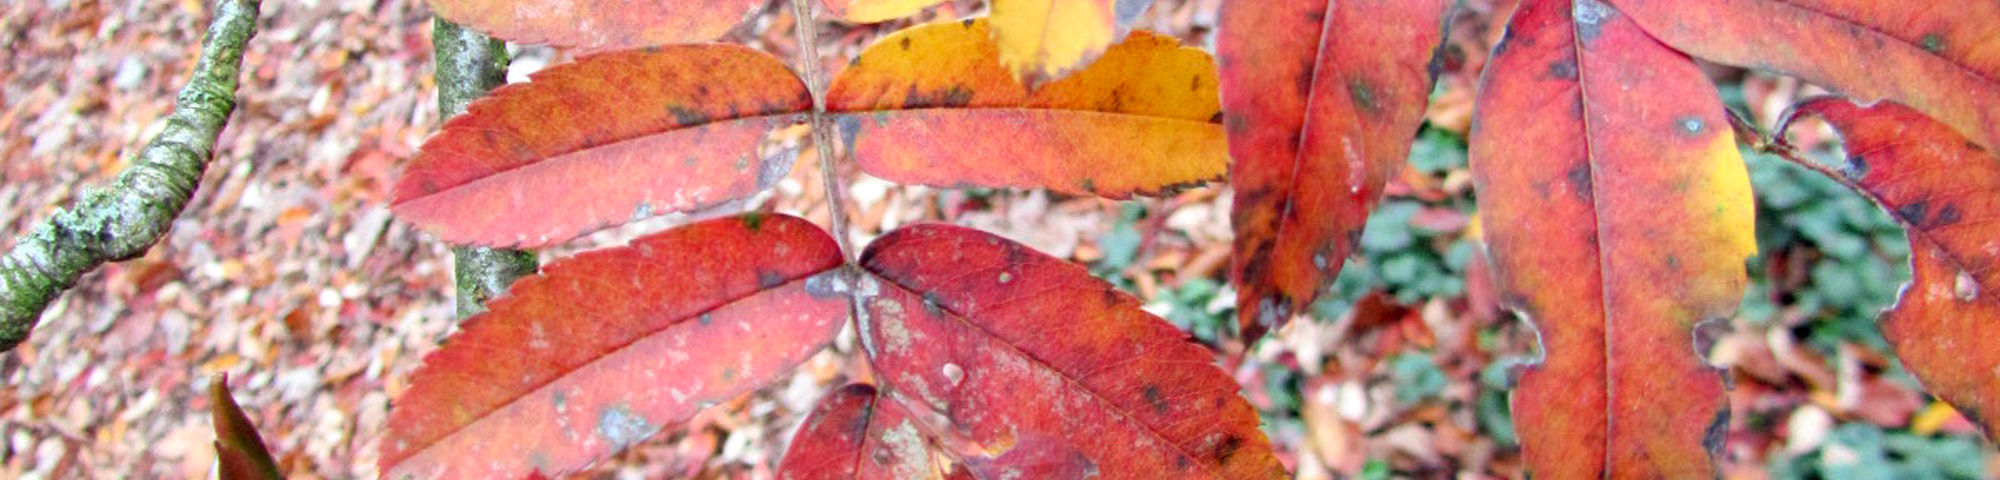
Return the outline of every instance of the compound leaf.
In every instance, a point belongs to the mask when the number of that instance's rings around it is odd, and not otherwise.
[[[541,43],[609,49],[712,41],[763,9],[767,2],[763,0],[429,0],[429,4],[438,16],[513,42],[524,43]]]
[[[833,82],[828,94],[828,110],[837,113],[839,133],[863,170],[893,181],[949,187],[966,186],[1049,189],[1066,193],[1090,193],[1115,198],[1169,191],[1220,177],[1227,171],[1227,144],[1220,125],[1214,65],[1206,53],[1181,46],[1172,38],[1138,31],[1087,68],[1031,91],[1002,68],[985,20],[927,24],[893,34],[867,49]]]
[[[1381,195],[1385,182],[1407,159],[1410,143],[1421,123],[1436,73],[1444,16],[1452,2],[1444,0],[1353,1],[1297,0],[1233,0],[1223,5],[1217,48],[1221,59],[1222,93],[1234,164],[1230,180],[1236,191],[1231,220],[1236,232],[1233,272],[1238,280],[1239,323],[1246,341],[1254,341],[1311,303],[1327,287],[1357,242],[1369,211]]]
[[[1700,322],[1729,317],[1743,296],[1746,259],[1755,254],[1751,188],[1717,92],[1692,60],[1653,39],[1617,10],[1597,0],[1524,1],[1489,65],[1472,126],[1470,153],[1486,239],[1501,297],[1539,330],[1544,359],[1521,374],[1512,403],[1528,471],[1537,478],[1709,478],[1717,476],[1712,456],[1727,425],[1724,378],[1695,352],[1694,330]]]
[[[395,188],[394,212],[450,243],[513,246],[537,246],[565,240],[609,224],[659,213],[698,211],[744,198],[773,184],[788,173],[796,158],[786,154],[757,157],[758,146],[771,130],[799,122],[812,106],[805,84],[780,61],[766,54],[737,45],[693,45],[595,55],[536,74],[532,83],[504,86],[473,105],[425,143]]]
[[[1084,478],[1093,473],[1129,478],[1280,478],[1284,473],[1249,404],[1235,393],[1241,388],[1214,363],[1214,354],[1168,323],[1141,310],[1138,301],[1073,265],[993,235],[956,226],[920,225],[895,231],[875,241],[862,256],[861,267],[879,277],[879,284],[858,286],[866,296],[860,323],[862,343],[886,391],[920,418],[943,418],[948,425],[935,425],[974,475],[981,478]]]
[[[832,238],[806,220],[780,215],[748,215],[704,221],[635,240],[630,246],[590,252],[548,266],[541,275],[524,278],[489,305],[492,310],[471,319],[411,376],[412,388],[396,401],[382,445],[380,468],[388,478],[516,478],[574,471],[687,418],[701,409],[772,382],[830,341],[849,314],[849,298],[840,272],[841,257]]]
[[[1861,100],[1894,100],[1926,113],[1990,149],[2000,148],[2000,20],[2000,2],[1984,1],[1927,2],[1834,0],[1716,0],[1697,2],[1670,0],[1613,0],[1650,33],[1675,48],[1709,60],[1791,74]]]
[[[926,436],[905,408],[892,401],[880,401],[875,387],[854,383],[831,394],[815,409],[795,435],[779,467],[779,478],[786,480],[890,480],[941,478]]]
[[[2000,439],[2000,341],[1993,333],[2000,323],[2000,229],[2000,159],[1951,128],[1906,106],[1885,101],[1865,108],[1841,98],[1821,97],[1807,100],[1794,107],[1784,124],[1799,116],[1815,116],[1830,122],[1841,136],[1850,157],[1837,171],[1815,164],[1805,164],[1865,194],[1894,215],[1909,230],[1914,277],[1897,306],[1885,312],[1881,324],[1884,336],[1902,361],[1931,393],[1940,397],[1977,422],[1982,422],[1989,439]]]
[[[269,451],[251,422],[235,401],[227,385],[227,375],[217,375],[211,382],[209,392],[213,424],[216,434],[214,445],[216,449],[219,478],[226,480],[280,480],[284,478]]]

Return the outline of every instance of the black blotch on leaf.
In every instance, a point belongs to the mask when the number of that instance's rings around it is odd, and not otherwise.
[[[1374,85],[1361,78],[1350,78],[1347,83],[1347,88],[1355,105],[1365,112],[1371,115],[1380,115],[1383,111],[1383,107],[1380,103],[1379,93]]]
[[[669,107],[670,113],[674,115],[677,123],[683,126],[699,125],[709,123],[711,119],[706,113],[696,110],[685,108],[678,106]]]
[[[1218,464],[1224,464],[1242,448],[1244,443],[1243,439],[1234,435],[1228,435],[1219,443],[1215,451],[1214,457]]]
[[[765,270],[759,270],[757,275],[760,288],[769,289],[777,287],[785,282],[785,276],[780,272]]]
[[[1865,157],[1860,155],[1850,156],[1841,170],[1841,172],[1848,180],[1858,182],[1866,176],[1870,170],[1870,166]]]
[[[1920,43],[1921,47],[1926,51],[1931,53],[1940,55],[1944,53],[1944,40],[1942,34],[1933,32],[1925,35],[1921,38]]]
[[[751,212],[743,215],[739,217],[746,228],[753,232],[759,232],[766,219],[764,214],[760,212]]]
[[[1925,219],[1928,213],[1929,206],[1927,201],[1916,201],[1901,206],[1896,209],[1896,214],[1912,225],[1921,226],[1925,225]]]
[[[912,40],[907,35],[901,39],[900,44],[900,48],[905,51],[911,50],[912,44]]]
[[[1562,80],[1573,80],[1577,78],[1577,65],[1574,59],[1564,59],[1549,64],[1549,75],[1554,78]]]
[[[1166,403],[1164,396],[1157,385],[1149,384],[1144,389],[1143,394],[1147,403],[1151,406],[1156,414],[1163,416],[1169,415],[1171,412],[1170,406]]]
[[[1589,202],[1593,197],[1593,182],[1590,165],[1586,162],[1579,162],[1566,172],[1565,176],[1571,188],[1572,192],[1579,201]]]
[[[1962,213],[1955,204],[1947,204],[1939,210],[1926,228],[1939,228],[1955,224],[1962,219]]]

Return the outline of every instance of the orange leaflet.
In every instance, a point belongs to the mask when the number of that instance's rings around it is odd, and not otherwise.
[[[544,43],[609,49],[712,41],[764,8],[764,0],[429,0],[429,5],[442,18],[460,23],[509,41],[521,43]]]
[[[979,478],[1007,478],[1010,471],[1024,478],[1081,478],[1092,472],[1116,478],[1280,478],[1285,475],[1249,404],[1237,395],[1238,385],[1214,363],[1214,354],[1189,340],[1187,334],[1140,309],[1138,299],[1117,291],[1082,268],[993,235],[956,226],[920,225],[893,232],[875,241],[862,256],[861,266],[881,278],[863,280],[864,314],[860,319],[862,344],[887,391],[921,418],[939,418],[950,423],[930,429],[950,436],[960,459]]]
[[[1217,46],[1222,65],[1222,91],[1234,165],[1230,183],[1237,189],[1231,218],[1236,232],[1233,272],[1238,282],[1239,323],[1246,341],[1252,342],[1308,306],[1328,285],[1358,241],[1369,210],[1380,197],[1385,182],[1407,159],[1409,145],[1423,117],[1438,65],[1435,53],[1442,41],[1443,16],[1452,3],[1444,0],[1376,1],[1275,0],[1235,0],[1224,4]]]
[[[860,166],[871,174],[899,182],[951,187],[1045,188],[1066,193],[1092,193],[1113,198],[1165,192],[1222,177],[1228,166],[1226,139],[1215,121],[1219,114],[1214,67],[1208,56],[1169,37],[1140,32],[1113,47],[1089,67],[1031,92],[1002,68],[984,20],[928,24],[889,35],[861,54],[833,83],[828,94],[828,110],[838,114],[835,124]]]
[[[1838,172],[1816,164],[1804,164],[1857,189],[1894,214],[1909,230],[1914,268],[1913,285],[1905,289],[1899,304],[1884,314],[1882,332],[1909,370],[1933,393],[1984,426],[1989,439],[2000,439],[2000,337],[1993,334],[2000,322],[2000,228],[2000,159],[1950,128],[1908,107],[1887,102],[1864,108],[1843,99],[1822,96],[1797,104],[1778,131],[1782,133],[1797,115],[1824,118],[1839,131],[1850,157]]]
[[[663,426],[685,420],[707,405],[721,402],[776,380],[830,341],[849,314],[847,283],[836,269],[843,261],[832,238],[806,220],[780,215],[749,215],[700,222],[633,241],[631,246],[585,253],[547,267],[543,274],[521,280],[508,294],[490,302],[491,311],[471,319],[412,375],[412,388],[396,402],[381,449],[381,468],[386,478],[517,478],[537,473],[551,476],[579,468],[654,434]]]
[[[254,426],[235,401],[227,385],[227,374],[215,376],[211,381],[209,397],[212,414],[212,421],[216,434],[215,446],[218,476],[224,480],[283,480],[283,476]]]
[[[452,243],[533,247],[563,241],[603,226],[660,213],[698,211],[744,198],[785,177],[795,161],[793,154],[756,155],[758,145],[772,129],[797,123],[812,106],[805,84],[780,61],[764,53],[738,46],[696,45],[596,55],[537,74],[531,83],[505,86],[471,105],[467,114],[455,118],[425,144],[396,187],[394,210],[400,217]]]
[[[1985,1],[1739,0],[1682,1],[1674,0],[1613,0],[1653,35],[1675,48],[1709,60],[1776,71],[1796,76],[1857,98],[1894,100],[1924,112],[1990,149],[2000,148],[2000,2]]]
[[[1723,378],[1696,353],[1693,330],[1699,322],[1729,317],[1742,297],[1745,260],[1755,253],[1751,188],[1716,91],[1692,60],[1655,41],[1612,6],[1593,0],[1523,2],[1486,72],[1472,127],[1470,153],[1489,253],[1503,300],[1538,328],[1545,358],[1522,374],[1512,402],[1529,472],[1538,478],[1710,478],[1717,475],[1711,456],[1727,426]]]
[[[875,387],[854,383],[832,393],[817,407],[795,434],[779,467],[779,477],[788,480],[897,480],[941,477],[924,434],[905,408],[892,401],[879,401]]]

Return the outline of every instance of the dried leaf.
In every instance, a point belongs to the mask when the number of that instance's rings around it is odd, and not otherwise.
[[[1800,115],[1824,118],[1840,133],[1850,157],[1837,171],[1815,164],[1805,164],[1865,194],[1900,220],[1909,229],[1915,278],[1896,306],[1885,313],[1881,322],[1884,335],[1901,359],[1929,392],[1945,400],[1984,427],[1989,439],[2000,439],[2000,346],[1993,332],[2000,323],[2000,253],[2000,159],[1951,128],[1908,107],[1886,101],[1866,108],[1841,98],[1822,97],[1805,100],[1788,113],[1780,132]]]
[[[215,447],[219,477],[224,480],[280,480],[284,478],[271,455],[254,426],[236,403],[227,385],[227,374],[215,376],[211,381],[209,392],[213,423],[216,433]]]
[[[1652,35],[1675,48],[1712,61],[1771,70],[1795,76],[1863,100],[1894,100],[1926,113],[1990,149],[2000,148],[2000,54],[2000,2],[1983,1],[1929,2],[1830,0],[1715,0],[1693,3],[1674,0],[1613,0]]]
[[[470,106],[468,114],[456,117],[425,144],[396,187],[395,213],[450,243],[513,246],[537,246],[568,239],[606,225],[660,213],[697,211],[746,197],[784,178],[796,159],[788,154],[756,158],[757,145],[771,130],[795,124],[812,105],[804,83],[777,58],[741,46],[695,45],[597,55],[538,73],[531,83],[506,86]]]
[[[1407,160],[1410,143],[1421,123],[1439,64],[1435,54],[1443,39],[1443,19],[1452,2],[1437,0],[1328,2],[1324,0],[1234,0],[1224,4],[1217,47],[1222,63],[1222,86],[1231,151],[1236,163],[1230,180],[1236,191],[1232,219],[1236,234],[1233,271],[1238,282],[1239,323],[1246,341],[1252,342],[1308,306],[1329,284],[1359,240],[1368,213],[1381,195],[1385,183]]]
[[[1092,473],[1128,478],[1281,478],[1284,473],[1249,404],[1237,395],[1238,385],[1216,365],[1214,355],[1167,322],[1140,310],[1138,300],[1091,276],[1086,270],[990,234],[956,226],[920,225],[895,231],[875,241],[862,256],[862,267],[883,279],[867,299],[861,323],[863,346],[886,389],[921,418],[941,418],[958,455],[979,478],[1080,478]]]
[[[600,47],[608,49],[712,41],[763,9],[767,2],[763,0],[429,0],[429,4],[438,16],[516,43],[545,43],[567,46]]]
[[[950,187],[965,186],[1049,189],[1066,193],[1093,193],[1113,198],[1166,192],[1221,177],[1227,170],[1227,147],[1222,128],[1213,122],[1219,115],[1214,64],[1201,50],[1182,47],[1173,38],[1142,32],[1111,48],[1099,61],[1061,81],[1047,84],[1031,92],[1003,70],[983,19],[922,25],[888,36],[864,52],[834,82],[828,93],[828,109],[838,113],[838,130],[864,171],[898,182]]]
[[[391,414],[388,436],[382,441],[381,469],[390,478],[516,478],[535,473],[553,475],[578,469],[689,417],[706,407],[775,381],[830,341],[850,312],[839,265],[843,262],[831,237],[805,220],[781,215],[752,215],[705,221],[635,240],[631,246],[591,252],[548,266],[542,275],[524,278],[427,358]]]
[[[1487,71],[1469,145],[1484,230],[1502,299],[1538,328],[1545,359],[1522,374],[1512,403],[1529,473],[1539,478],[1709,478],[1717,475],[1711,456],[1727,427],[1723,378],[1696,353],[1693,330],[1699,322],[1729,317],[1743,296],[1745,259],[1755,254],[1753,204],[1747,175],[1715,89],[1691,59],[1655,41],[1612,6],[1593,0],[1523,2]]]
[[[942,478],[942,472],[937,471],[926,437],[905,408],[892,401],[878,401],[877,390],[870,385],[854,384],[832,393],[817,407],[800,428],[779,467],[779,477],[786,480],[867,480],[876,479],[889,480]]]

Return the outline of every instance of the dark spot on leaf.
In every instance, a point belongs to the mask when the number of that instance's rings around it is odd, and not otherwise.
[[[712,324],[712,318],[711,314],[705,313],[697,316],[697,321],[700,326],[708,326]]]
[[[963,107],[969,104],[973,96],[973,92],[964,88],[960,85],[954,85],[941,97],[945,106],[954,107]]]
[[[1098,191],[1093,178],[1083,178],[1080,182],[1080,186],[1081,190],[1094,194]]]
[[[1383,112],[1377,89],[1364,79],[1352,78],[1347,81],[1347,88],[1355,105],[1365,112],[1371,115],[1379,115]]]
[[[1296,88],[1299,96],[1309,98],[1314,87],[1317,64],[1312,60],[1307,60],[1302,66],[1301,70],[1294,78]]]
[[[923,296],[923,306],[928,313],[934,316],[943,316],[944,313],[941,307],[940,297],[934,292],[926,292]]]
[[[1897,215],[1912,225],[1919,226],[1925,225],[1923,224],[1929,208],[1927,201],[1917,201],[1900,206],[1896,210]]]
[[[855,141],[859,131],[862,127],[860,119],[854,115],[840,115],[835,117],[835,124],[844,146],[851,151],[855,148]]]
[[[1593,189],[1590,165],[1585,161],[1578,163],[1566,172],[1565,176],[1573,193],[1579,201],[1588,202],[1593,198]]]
[[[1209,118],[1208,122],[1212,124],[1219,124],[1223,123],[1225,116],[1224,112],[1218,111]]]
[[[912,45],[912,39],[908,36],[904,36],[900,42],[900,48],[905,51],[911,50]]]
[[[1196,75],[1192,77],[1191,82],[1190,91],[1200,91],[1202,84],[1202,79],[1200,75]]]
[[[1243,116],[1226,112],[1221,113],[1225,129],[1232,134],[1242,134],[1249,130],[1248,120]]]
[[[1925,35],[1921,38],[1920,43],[1921,47],[1926,51],[1931,53],[1940,55],[1944,53],[1944,37],[1939,33],[1932,32]]]
[[[1945,227],[1954,224],[1962,220],[1962,214],[1955,204],[1948,204],[1939,210],[1929,225],[1924,227],[1932,229]]]
[[[1243,447],[1244,441],[1243,439],[1234,435],[1228,435],[1219,443],[1215,451],[1214,457],[1218,464],[1227,464],[1227,460],[1232,457]]]
[[[1158,386],[1149,384],[1144,389],[1143,394],[1147,403],[1152,407],[1156,414],[1163,416],[1169,415],[1171,410]]]
[[[710,123],[710,117],[706,114],[698,110],[689,109],[677,106],[669,107],[670,112],[675,116],[676,122],[683,126],[689,126]]]
[[[1841,169],[1841,174],[1851,181],[1858,182],[1864,178],[1870,171],[1870,166],[1865,157],[1860,155],[1856,155],[1848,158],[1845,164]]]
[[[1549,64],[1549,75],[1554,78],[1564,80],[1573,80],[1577,78],[1577,66],[1575,60],[1566,58]]]
[[[757,274],[760,288],[769,289],[777,287],[783,284],[786,280],[784,275],[780,272],[767,270],[759,270]]]
[[[766,219],[765,215],[761,212],[750,212],[739,217],[746,228],[753,232],[760,231],[763,224]]]
[[[961,24],[963,28],[972,28],[975,23],[976,18],[967,18],[963,20],[962,19]]]

